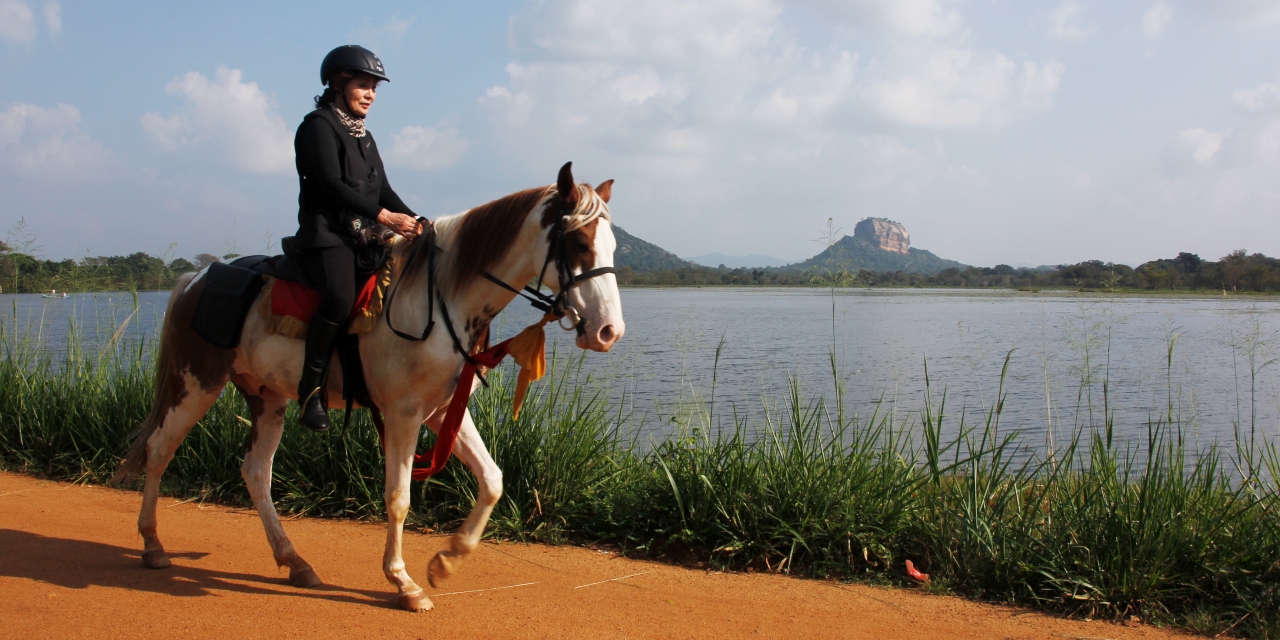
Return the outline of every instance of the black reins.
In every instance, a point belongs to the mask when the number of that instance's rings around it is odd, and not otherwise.
[[[441,250],[435,244],[436,233],[433,226],[426,224],[425,218],[419,218],[429,230],[413,247],[394,286],[388,291],[383,311],[388,328],[402,339],[417,342],[426,341],[435,327],[433,298],[438,303],[444,323],[456,350],[471,364],[478,365],[461,343],[451,320],[442,292],[436,285],[436,254]],[[572,312],[573,326],[566,329],[583,333],[583,321],[567,301],[568,290],[584,281],[603,275],[616,272],[615,267],[602,267],[574,274],[570,265],[565,238],[564,223],[573,210],[563,207],[554,227],[546,259],[538,276],[537,287],[526,286],[519,290],[486,271],[482,275],[490,281],[526,299],[535,308],[559,318],[564,318]],[[428,320],[420,337],[397,330],[392,324],[391,313],[394,298],[409,269],[417,260],[425,246],[428,276]],[[543,293],[541,289],[546,271],[553,261],[555,263],[559,290],[554,296]]]
[[[426,219],[419,216],[419,221],[429,230],[414,245],[403,267],[394,287],[388,291],[383,311],[387,325],[397,336],[410,341],[425,341],[434,328],[434,307],[431,303],[432,298],[437,295],[435,288],[435,254],[438,249],[435,244],[435,231],[434,227],[426,223]],[[420,337],[402,332],[393,326],[391,320],[391,311],[394,298],[401,283],[405,278],[410,268],[416,261],[424,246],[426,246],[428,266],[428,321]]]

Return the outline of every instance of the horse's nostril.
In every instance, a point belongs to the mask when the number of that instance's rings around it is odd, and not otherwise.
[[[608,324],[601,328],[598,333],[598,338],[601,343],[608,344],[614,341],[616,337],[613,324]]]

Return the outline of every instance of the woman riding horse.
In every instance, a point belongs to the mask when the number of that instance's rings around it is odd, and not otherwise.
[[[322,61],[320,76],[327,88],[315,100],[315,109],[303,119],[295,138],[296,165],[300,182],[298,233],[281,241],[285,254],[302,268],[308,284],[322,291],[322,302],[310,321],[306,339],[305,358],[298,389],[302,424],[319,433],[330,428],[324,391],[327,368],[335,340],[346,325],[356,297],[357,246],[370,241],[370,229],[378,223],[407,238],[422,233],[421,222],[390,186],[373,136],[365,127],[365,119],[375,99],[378,82],[388,81],[382,62],[373,52],[354,44],[334,48]]]

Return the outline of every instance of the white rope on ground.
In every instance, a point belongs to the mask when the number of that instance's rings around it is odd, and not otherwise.
[[[462,591],[450,592],[439,594],[428,594],[432,597],[440,597],[452,595],[457,595],[507,589],[528,586],[537,584],[535,581],[526,583],[497,587]]]
[[[490,549],[512,558],[538,566],[547,570],[563,574],[565,572],[534,561],[520,557],[498,548],[494,545]]]
[[[574,589],[578,589],[605,583],[610,582],[617,581],[650,573],[653,571],[651,570],[628,575],[620,577],[603,580],[583,585],[575,586]]]

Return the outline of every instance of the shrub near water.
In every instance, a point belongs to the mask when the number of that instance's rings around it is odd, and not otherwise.
[[[1001,432],[999,400],[976,426],[946,414],[945,394],[929,394],[916,422],[848,418],[838,406],[806,398],[796,380],[790,382],[784,408],[756,431],[734,416],[725,432],[713,435],[711,408],[686,415],[676,436],[638,447],[638,426],[625,409],[602,400],[572,362],[558,360],[547,380],[535,386],[518,422],[509,417],[514,378],[506,368],[494,372],[472,401],[472,413],[505,478],[505,493],[493,516],[491,535],[528,540],[606,542],[639,552],[731,568],[780,571],[795,575],[901,582],[906,558],[933,576],[932,588],[990,600],[1023,603],[1081,616],[1143,619],[1260,637],[1276,637],[1280,605],[1280,499],[1275,482],[1280,468],[1275,448],[1251,445],[1243,454],[1186,456],[1176,422],[1153,419],[1144,447],[1112,447],[1107,425],[1081,430],[1065,449],[1040,458],[1019,453],[1014,434]],[[4,336],[5,358],[0,363],[0,466],[52,478],[105,482],[152,403],[152,361],[141,346],[90,353],[72,347],[62,361],[52,361],[20,336]],[[275,465],[274,494],[282,512],[377,519],[383,516],[381,450],[366,412],[356,412],[349,427],[318,435],[297,427],[292,405]],[[230,388],[189,435],[165,475],[165,493],[248,505],[238,470],[248,430],[245,404]],[[437,477],[415,486],[411,524],[446,531],[462,521],[475,499],[475,480],[455,461]]]

